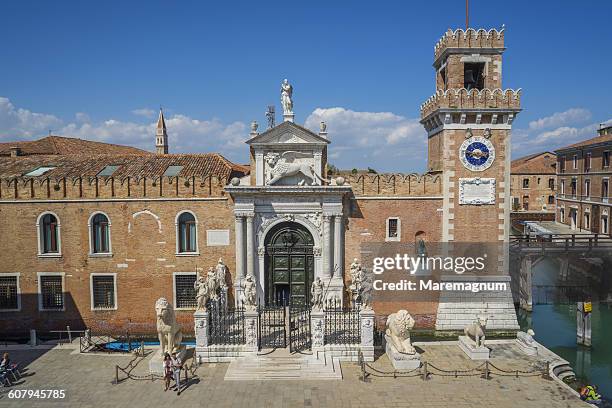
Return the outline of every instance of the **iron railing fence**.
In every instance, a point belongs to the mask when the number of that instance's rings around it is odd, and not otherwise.
[[[222,299],[211,300],[208,307],[209,313],[210,344],[217,345],[237,345],[246,344],[245,331],[245,317],[243,308],[228,308]]]
[[[324,310],[325,314],[325,325],[324,340],[325,344],[360,344],[360,320],[359,307],[349,308],[343,307],[339,301],[334,301],[327,304]]]

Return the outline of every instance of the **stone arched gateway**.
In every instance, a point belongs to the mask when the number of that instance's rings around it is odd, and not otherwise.
[[[310,296],[310,286],[314,278],[315,261],[314,256],[314,240],[307,228],[296,222],[286,221],[274,225],[267,233],[264,240],[265,251],[264,262],[264,291],[266,304],[284,302],[290,302],[294,304],[308,304]]]

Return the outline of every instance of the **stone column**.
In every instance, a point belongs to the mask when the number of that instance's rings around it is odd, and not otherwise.
[[[314,356],[316,357],[316,353],[319,351],[323,351],[324,347],[325,312],[321,310],[312,310],[310,314],[311,323],[311,348]]]
[[[244,231],[244,218],[240,215],[235,215],[235,232],[236,254],[236,273],[234,287],[234,295],[235,305],[239,305],[238,304],[242,290],[241,284],[242,280],[245,276],[245,264]]]
[[[342,279],[344,271],[344,258],[343,254],[344,242],[344,226],[343,219],[342,215],[334,215],[334,257],[333,274],[334,278],[338,278]]]
[[[326,285],[332,274],[332,265],[331,230],[330,232],[331,224],[331,215],[323,215],[323,242],[322,246],[323,260],[322,276],[320,277],[325,281]]]
[[[254,214],[248,214],[246,221],[246,259],[247,263],[246,268],[246,274],[255,276],[254,259],[254,245],[255,241],[253,224],[254,222]]]
[[[360,347],[365,361],[374,361],[374,326],[375,312],[371,309],[362,309],[360,312],[360,330],[361,336]]]
[[[245,326],[245,351],[257,353],[259,344],[258,340],[258,313],[256,309],[251,310],[247,310],[244,312]]]

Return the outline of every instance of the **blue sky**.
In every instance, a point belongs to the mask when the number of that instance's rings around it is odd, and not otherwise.
[[[320,118],[326,119],[332,143],[330,161],[344,168],[369,166],[384,171],[422,171],[425,166],[425,132],[418,123],[419,105],[434,92],[433,45],[448,28],[464,27],[464,0],[425,2],[331,2],[252,2],[138,2],[26,1],[3,1],[2,56],[0,67],[0,141],[32,139],[49,133],[127,144],[153,150],[155,112],[161,104],[167,113],[171,152],[218,151],[238,162],[248,161],[245,140],[249,121],[256,119],[265,128],[265,105],[275,104],[280,112],[278,86],[285,76],[293,83],[296,121],[315,129]],[[470,26],[480,28],[506,27],[506,49],[503,71],[504,87],[523,89],[523,111],[515,122],[514,156],[550,149],[593,136],[598,123],[612,119],[610,98],[612,87],[609,19],[612,14],[612,1],[526,1],[498,2],[471,0]]]

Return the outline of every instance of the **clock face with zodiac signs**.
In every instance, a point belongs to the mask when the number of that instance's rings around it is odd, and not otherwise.
[[[460,160],[464,166],[471,171],[483,171],[489,168],[495,159],[495,150],[493,145],[487,138],[476,136],[465,140],[462,144],[459,151]]]

